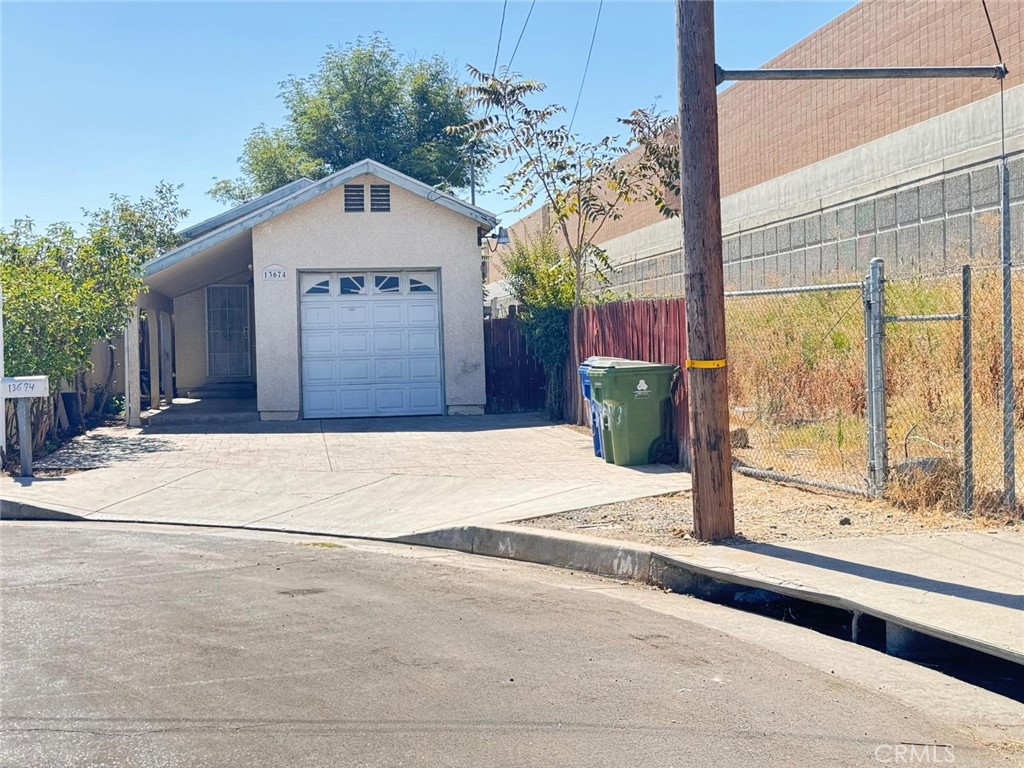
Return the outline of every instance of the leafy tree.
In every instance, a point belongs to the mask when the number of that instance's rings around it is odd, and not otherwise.
[[[179,242],[175,230],[188,211],[178,205],[177,186],[161,183],[152,197],[143,197],[134,202],[123,196],[112,195],[110,207],[86,213],[88,224],[81,236],[67,223],[57,223],[38,234],[30,218],[18,220],[9,230],[0,230],[0,282],[4,295],[4,326],[6,369],[9,374],[47,374],[56,389],[60,381],[81,383],[79,375],[87,369],[93,343],[116,336],[125,326],[143,289],[142,264]],[[96,410],[102,410],[112,382],[113,365]]]
[[[510,291],[522,307],[524,327],[532,351],[544,368],[547,381],[545,410],[550,420],[562,419],[562,399],[564,370],[569,348],[568,316],[573,304],[575,277],[573,264],[559,247],[552,232],[545,232],[535,239],[523,239],[514,235],[512,248],[503,258],[503,266]]]
[[[444,131],[448,126],[465,124],[471,117],[470,104],[449,64],[439,56],[405,60],[384,37],[376,34],[369,39],[360,38],[343,50],[329,49],[316,72],[304,78],[291,77],[280,84],[280,96],[288,111],[284,126],[273,128],[260,124],[246,140],[239,160],[242,174],[237,180],[218,180],[208,194],[218,200],[235,203],[244,202],[302,177],[320,178],[369,157],[425,182],[447,190],[467,187],[470,169],[465,160],[468,140]]]
[[[95,406],[97,412],[102,413],[110,394],[115,370],[113,337],[123,329],[132,313],[139,293],[145,289],[142,280],[142,266],[154,257],[177,246],[182,241],[176,230],[190,212],[179,204],[178,195],[181,186],[160,181],[151,197],[140,197],[135,203],[123,195],[111,194],[109,207],[85,213],[89,219],[87,234],[78,253],[76,268],[85,276],[96,280],[96,288],[104,300],[100,308],[101,328],[97,339],[106,339],[109,357],[108,372]]]
[[[678,123],[677,117],[666,115],[653,106],[649,108],[636,110],[627,118],[620,118],[619,122],[629,127],[631,134],[628,146],[637,149],[634,170],[643,179],[646,186],[645,196],[654,203],[665,217],[674,218],[680,216],[681,174]]]
[[[492,161],[512,164],[498,189],[519,199],[517,210],[526,210],[540,202],[550,210],[552,227],[564,243],[573,274],[573,328],[571,346],[574,358],[579,359],[580,311],[590,279],[605,284],[611,267],[604,249],[596,242],[607,222],[620,218],[627,205],[656,196],[660,184],[657,159],[648,157],[649,146],[635,139],[623,146],[611,135],[594,142],[583,141],[557,119],[566,110],[560,105],[533,108],[528,101],[545,90],[544,84],[504,71],[496,76],[468,66],[473,84],[465,89],[475,105],[486,110],[485,116],[450,129],[453,134],[482,141],[490,150]],[[632,146],[639,147],[639,156],[627,154]]]
[[[87,365],[92,343],[95,339],[96,320],[99,315],[98,298],[91,285],[78,283],[69,273],[56,269],[41,269],[38,265],[4,261],[0,266],[0,283],[4,298],[5,374],[10,375],[44,374],[55,384],[63,380],[70,380]]]

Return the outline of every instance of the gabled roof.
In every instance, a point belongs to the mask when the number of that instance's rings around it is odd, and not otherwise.
[[[250,201],[223,212],[192,226],[179,230],[178,234],[187,242],[216,229],[245,215],[268,205],[313,184],[312,180],[305,178],[300,178]]]
[[[373,160],[365,159],[315,182],[305,179],[293,182],[252,201],[181,231],[181,235],[192,238],[175,249],[154,258],[143,266],[147,277],[179,263],[193,255],[245,232],[322,194],[362,175],[370,174],[471,219],[489,230],[497,225],[497,218],[490,213]]]

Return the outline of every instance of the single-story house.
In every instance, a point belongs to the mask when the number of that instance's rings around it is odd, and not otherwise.
[[[299,180],[183,231],[185,243],[145,264],[146,292],[138,300],[148,328],[147,365],[151,390],[184,395],[227,387],[255,394],[255,406],[262,420],[430,414],[472,414],[484,411],[485,397],[480,239],[498,223],[494,215],[374,161],[365,160],[317,181]],[[129,424],[139,420],[139,314],[138,310],[126,333],[126,396]]]

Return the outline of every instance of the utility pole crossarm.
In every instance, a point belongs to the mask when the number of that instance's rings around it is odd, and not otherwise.
[[[1001,80],[1007,76],[1009,69],[1003,64],[992,66],[952,66],[918,67],[801,68],[737,70],[728,70],[716,65],[715,69],[717,85],[730,81],[751,80],[827,80],[850,79],[971,78],[992,78]]]

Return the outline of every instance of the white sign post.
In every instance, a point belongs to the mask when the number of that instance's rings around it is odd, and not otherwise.
[[[7,450],[7,432],[6,400],[1,392],[0,395],[0,420],[2,420],[2,426],[0,426],[0,465],[1,467]],[[2,286],[0,286],[0,379],[4,374],[4,343],[3,320],[3,295]]]
[[[47,398],[49,394],[48,378],[43,376],[0,377],[0,402],[10,399],[16,399],[17,421],[20,451],[21,473],[23,477],[32,477],[32,451],[33,439],[30,415],[30,400],[34,398]]]

